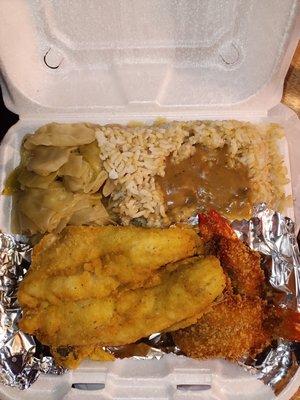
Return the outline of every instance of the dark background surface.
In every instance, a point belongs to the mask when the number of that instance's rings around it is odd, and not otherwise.
[[[18,121],[18,116],[15,114],[9,111],[5,106],[3,101],[1,87],[0,90],[0,143],[7,130]]]

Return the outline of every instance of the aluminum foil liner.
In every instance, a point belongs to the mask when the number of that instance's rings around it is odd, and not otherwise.
[[[0,233],[0,282],[1,286],[0,299],[0,381],[4,384],[22,389],[28,388],[38,377],[40,373],[62,374],[65,370],[55,365],[47,347],[42,345],[32,336],[25,334],[18,329],[18,321],[21,315],[21,310],[17,302],[16,295],[18,283],[22,280],[30,265],[30,259],[31,249],[26,238]],[[264,267],[268,269],[271,284],[281,295],[279,305],[300,311],[300,256],[295,234],[293,222],[279,213],[268,209],[265,204],[259,204],[254,211],[254,217],[248,221],[235,221],[232,225],[240,239],[249,244],[251,248],[263,254]],[[277,395],[283,390],[298,369],[297,356],[297,344],[281,340],[272,347],[267,349],[255,359],[248,359],[240,360],[240,365],[266,384],[271,386]],[[180,349],[175,346],[169,334],[154,333],[148,338],[141,340],[135,344],[117,347],[108,347],[104,349],[119,358],[132,357],[139,359],[161,358],[165,353],[181,354]],[[197,222],[195,218],[191,223]]]
[[[35,381],[41,372],[59,374],[63,372],[62,368],[55,365],[46,346],[42,346],[33,336],[24,333],[18,329],[18,321],[21,315],[21,310],[18,304],[16,296],[18,284],[23,278],[27,271],[30,265],[31,247],[23,236],[16,236],[0,233],[0,382],[21,389],[26,389]]]

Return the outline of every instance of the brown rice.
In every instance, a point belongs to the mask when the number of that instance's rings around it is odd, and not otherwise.
[[[234,167],[236,162],[240,162],[248,167],[251,196],[250,200],[252,204],[263,201],[276,210],[282,210],[288,201],[286,197],[284,188],[288,181],[286,176],[287,172],[283,159],[278,150],[278,142],[283,136],[283,129],[275,124],[265,124],[255,125],[251,123],[231,120],[225,121],[210,121],[168,122],[160,120],[151,125],[112,125],[102,126],[96,129],[96,136],[100,149],[100,157],[108,176],[102,191],[104,196],[110,195],[109,207],[112,212],[119,216],[123,224],[128,224],[134,219],[142,217],[146,219],[148,226],[157,226],[169,224],[161,192],[155,183],[155,175],[164,176],[166,157],[171,156],[175,163],[187,158],[194,153],[196,144],[204,145],[209,149],[221,148],[226,145],[229,156],[228,162]]]

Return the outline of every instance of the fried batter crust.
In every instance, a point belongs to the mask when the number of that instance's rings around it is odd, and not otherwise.
[[[90,345],[113,346],[131,343],[154,332],[166,331],[175,324],[181,327],[186,327],[186,320],[192,318],[199,319],[204,312],[208,309],[217,296],[221,294],[225,286],[225,276],[217,258],[211,256],[206,258],[194,257],[177,263],[159,273],[158,285],[152,287],[140,288],[132,290],[124,289],[102,299],[91,299],[80,301],[73,301],[41,308],[25,310],[23,317],[19,324],[21,329],[28,333],[35,334],[40,341],[51,346],[82,346]]]
[[[145,280],[149,278],[162,266],[192,256],[201,251],[201,242],[194,230],[189,228],[151,229],[132,227],[118,227],[114,226],[96,227],[68,227],[61,233],[57,235],[52,234],[46,235],[34,249],[31,268],[20,285],[18,298],[23,308],[35,308],[51,304],[56,305],[70,300],[100,299],[107,296],[121,286],[128,285],[132,288],[139,287]]]
[[[77,368],[84,359],[88,359],[96,361],[112,361],[116,358],[111,354],[107,352],[100,346],[91,345],[89,346],[76,346],[78,347],[69,346],[54,348],[56,347],[51,347],[51,352],[57,364],[62,366],[66,368],[72,369]]]
[[[172,335],[177,346],[189,356],[197,358],[225,358],[234,360],[246,355],[254,355],[270,342],[272,336],[268,328],[265,319],[269,311],[263,298],[264,282],[264,274],[260,266],[260,257],[258,253],[252,250],[238,238],[226,220],[213,210],[208,213],[199,215],[199,227],[200,235],[204,241],[206,250],[209,254],[213,254],[218,257],[227,276],[227,282],[223,302],[214,305],[211,310],[193,325],[183,330],[179,330]]]
[[[224,237],[220,237],[219,240],[217,253],[223,268],[229,275],[234,292],[242,295],[246,295],[252,297],[263,295],[263,289],[265,280],[263,271],[260,266],[260,254],[252,250],[245,244],[238,239],[231,239]]]
[[[243,356],[254,355],[261,351],[265,346],[269,344],[270,336],[264,327],[265,307],[265,303],[259,298],[246,298],[239,295],[228,296],[222,303],[214,305],[210,312],[206,314],[199,320],[197,324],[182,330],[173,333],[173,338],[175,342],[184,353],[188,356],[201,359],[216,358],[226,358],[232,360],[237,360]]]

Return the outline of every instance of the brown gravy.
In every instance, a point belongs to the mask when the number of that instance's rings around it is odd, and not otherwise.
[[[197,146],[196,151],[191,157],[175,165],[172,161],[170,156],[166,161],[165,177],[156,177],[156,181],[162,190],[167,208],[167,214],[171,220],[179,220],[181,215],[190,216],[197,212],[205,211],[212,208],[232,218],[247,218],[250,214],[251,208],[249,198],[249,179],[247,169],[245,166],[239,163],[235,168],[230,168],[227,163],[227,159],[226,148],[213,150],[209,150],[203,146]]]

